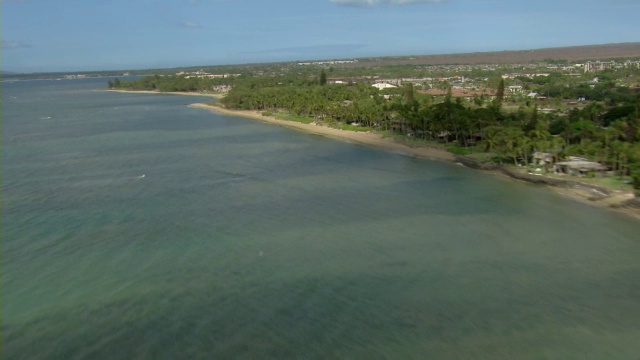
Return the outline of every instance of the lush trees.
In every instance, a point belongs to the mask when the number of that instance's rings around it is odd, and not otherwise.
[[[616,106],[610,109],[603,115],[602,120],[604,126],[609,126],[609,124],[616,120],[631,117],[640,118],[640,104],[636,103],[637,104],[629,104]]]
[[[324,69],[322,69],[321,72],[319,80],[319,84],[322,85],[326,85],[327,81],[327,77],[326,73]]]
[[[155,90],[163,92],[180,92],[211,91],[214,86],[221,85],[230,85],[235,80],[231,78],[205,78],[181,76],[174,75],[168,76],[153,75],[151,76],[146,76],[136,80],[125,82],[121,82],[117,78],[108,84],[111,88],[131,90]]]
[[[505,92],[505,84],[504,79],[500,79],[500,81],[497,88],[496,95],[496,102],[498,103],[502,103],[504,98]]]

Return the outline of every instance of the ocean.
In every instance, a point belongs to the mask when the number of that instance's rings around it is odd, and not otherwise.
[[[2,359],[628,359],[638,360],[640,348],[640,221],[565,198],[544,188],[447,163],[426,160],[186,106],[209,98],[104,92],[107,79],[2,82]]]

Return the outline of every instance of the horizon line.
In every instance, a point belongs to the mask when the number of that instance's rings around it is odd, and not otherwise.
[[[493,54],[497,55],[506,53],[537,52],[552,50],[603,47],[612,46],[639,46],[637,55],[621,55],[601,58],[603,59],[612,58],[635,57],[640,57],[640,41],[637,42],[627,42],[579,45],[572,45],[556,47],[548,47],[516,50],[512,49],[489,51],[460,52],[425,54],[409,54],[387,55],[375,55],[359,57],[343,57],[329,58],[307,59],[298,59],[292,60],[237,63],[219,64],[195,65],[184,65],[161,67],[141,67],[121,68],[94,70],[63,70],[41,71],[8,71],[0,69],[0,75],[20,75],[35,74],[78,73],[112,72],[121,71],[138,71],[161,70],[190,68],[201,67],[220,67],[243,66],[293,63],[300,62],[315,62],[345,60],[361,60],[387,58],[408,58],[412,57],[421,58],[474,55],[485,54],[483,55]],[[548,58],[554,60],[569,60],[560,58]],[[521,61],[513,63],[523,63]],[[450,63],[453,65],[458,63]],[[477,64],[483,64],[479,62]]]

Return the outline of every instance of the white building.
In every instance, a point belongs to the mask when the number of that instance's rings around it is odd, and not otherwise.
[[[397,88],[397,86],[389,84],[389,83],[384,82],[380,82],[372,85],[374,87],[375,87],[380,90],[385,89],[393,88]]]

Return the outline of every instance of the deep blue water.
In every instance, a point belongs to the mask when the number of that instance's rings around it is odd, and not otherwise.
[[[546,189],[505,179],[455,165],[413,158],[250,120],[219,115],[185,106],[208,98],[102,92],[107,79],[2,83],[2,359],[144,359],[280,358],[423,359],[638,359],[640,340],[640,221],[559,197]]]

